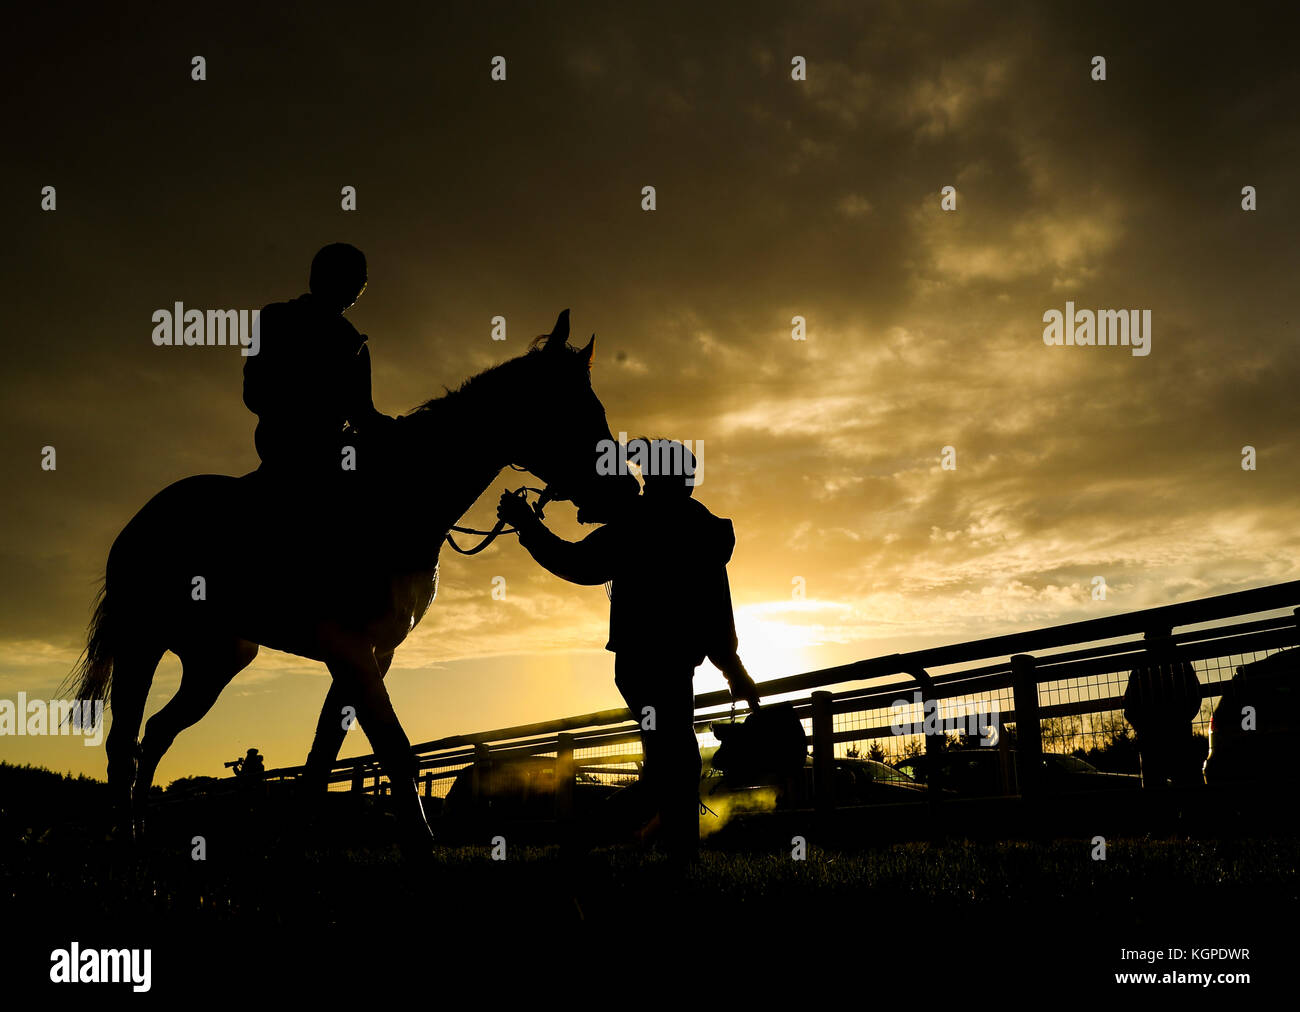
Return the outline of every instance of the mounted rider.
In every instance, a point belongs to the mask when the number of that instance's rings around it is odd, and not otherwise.
[[[365,255],[353,245],[337,243],[323,247],[312,260],[308,293],[287,302],[269,304],[260,312],[260,354],[247,358],[244,370],[243,403],[259,417],[254,439],[262,463],[258,473],[318,484],[341,472],[341,435],[346,424],[358,434],[367,434],[393,420],[375,409],[371,391],[371,365],[366,339],[343,315],[357,300],[368,284]]]

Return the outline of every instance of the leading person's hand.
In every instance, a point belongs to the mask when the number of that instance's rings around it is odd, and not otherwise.
[[[503,493],[498,503],[497,512],[498,519],[517,529],[523,529],[538,521],[535,512],[523,497],[507,491]]]

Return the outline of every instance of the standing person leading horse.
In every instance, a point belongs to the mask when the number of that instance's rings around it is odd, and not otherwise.
[[[643,495],[629,502],[620,516],[578,542],[565,541],[549,531],[526,502],[508,493],[500,498],[498,517],[518,529],[521,544],[539,564],[561,578],[577,584],[594,585],[611,582],[610,636],[605,648],[615,653],[615,681],[634,718],[640,723],[645,761],[642,775],[657,806],[662,844],[672,856],[690,859],[698,850],[698,788],[701,764],[694,728],[694,670],[707,656],[726,676],[733,695],[758,708],[759,692],[739,659],[726,567],[736,542],[731,521],[717,517],[691,496],[696,462],[691,452],[679,443],[656,440],[651,446],[651,459],[681,460],[681,474],[645,473]]]

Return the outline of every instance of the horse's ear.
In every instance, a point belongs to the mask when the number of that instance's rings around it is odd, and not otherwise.
[[[562,351],[566,345],[569,333],[569,309],[565,309],[559,315],[551,333],[547,337],[544,347],[547,351],[557,352]]]
[[[594,345],[595,335],[594,333],[586,346],[581,349],[579,353],[587,369],[590,371],[594,355]]]

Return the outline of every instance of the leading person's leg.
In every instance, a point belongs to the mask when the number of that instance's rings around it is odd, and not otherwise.
[[[659,721],[657,745],[661,764],[658,783],[663,824],[665,847],[672,856],[690,859],[697,853],[699,838],[699,782],[701,767],[698,740],[694,731],[694,700],[693,685],[694,665],[687,661],[664,659],[659,664],[656,698]]]
[[[658,726],[653,705],[649,699],[649,669],[640,656],[624,652],[615,655],[615,682],[629,710],[632,719],[639,724],[642,749],[642,760],[639,780],[628,796],[635,799],[635,804],[630,804],[628,815],[636,830],[642,830],[658,814],[658,795],[655,780],[658,765],[656,761],[658,740],[652,731]]]

